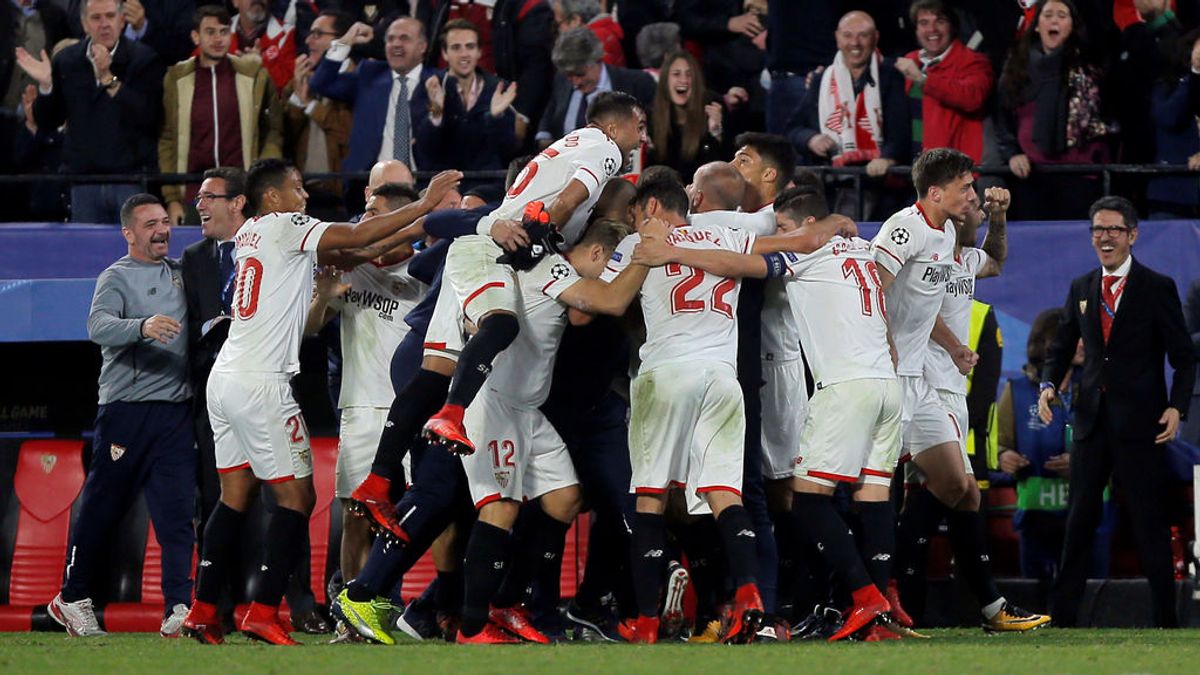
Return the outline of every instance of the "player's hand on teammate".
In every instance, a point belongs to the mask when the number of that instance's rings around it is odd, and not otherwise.
[[[514,251],[530,246],[530,240],[528,234],[519,222],[514,220],[497,220],[491,227],[490,235],[497,244],[507,251]]]
[[[1181,417],[1180,411],[1172,407],[1168,407],[1159,419],[1158,423],[1165,426],[1164,430],[1156,436],[1155,443],[1160,444],[1167,443],[1175,438],[1179,429]]]
[[[341,296],[351,288],[351,284],[342,282],[342,272],[333,266],[326,266],[318,269],[315,279],[315,294],[320,298],[329,301]]]
[[[181,331],[181,324],[176,320],[168,316],[162,315],[155,315],[142,322],[141,333],[143,337],[150,338],[162,344],[166,344],[177,338]]]
[[[1007,189],[1000,187],[990,187],[985,190],[983,210],[987,213],[989,218],[994,218],[1005,215],[1011,203],[1011,193]]]
[[[846,216],[839,214],[830,214],[829,218],[833,221],[835,228],[834,235],[848,238],[858,236],[859,232],[856,224],[854,220]]]
[[[435,175],[428,185],[424,194],[421,199],[422,206],[427,210],[431,210],[437,207],[451,190],[456,190],[463,176],[462,172],[455,170],[446,170]]]
[[[960,373],[964,375],[968,374],[977,363],[980,356],[966,345],[959,345],[956,349],[951,352],[951,356]]]
[[[1011,449],[1004,449],[999,454],[997,459],[999,471],[1009,475],[1015,475],[1022,469],[1030,465],[1030,463],[1027,458],[1016,451]]]
[[[667,243],[665,238],[648,237],[643,236],[639,244],[635,248],[630,262],[650,267],[656,267],[673,262],[672,258],[675,251],[674,247]]]

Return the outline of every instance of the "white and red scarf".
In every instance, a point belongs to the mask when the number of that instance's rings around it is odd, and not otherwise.
[[[823,72],[820,87],[818,106],[819,121],[822,133],[838,141],[838,150],[832,159],[834,166],[853,164],[864,164],[879,157],[882,140],[882,111],[879,84],[879,71],[882,58],[878,52],[873,53],[868,66],[871,82],[856,96],[854,92],[853,79],[841,52],[837,52],[832,65]]]

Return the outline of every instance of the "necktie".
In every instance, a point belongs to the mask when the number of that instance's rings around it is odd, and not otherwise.
[[[234,288],[235,266],[233,254],[235,245],[235,241],[228,241],[219,244],[219,277],[221,281],[221,302],[224,314],[230,315]]]
[[[1116,276],[1105,276],[1102,280],[1102,294],[1103,304],[1101,316],[1102,331],[1105,344],[1107,344],[1115,315],[1116,307],[1116,296],[1113,291],[1113,287],[1120,278]]]
[[[588,96],[580,92],[580,98],[576,117],[574,127],[573,127],[564,131],[572,131],[587,126],[586,114],[588,103]]]
[[[406,76],[399,76],[398,81],[400,87],[394,113],[393,136],[393,158],[411,166],[410,158],[411,146],[410,128],[411,124],[411,113],[409,105],[409,97]]]

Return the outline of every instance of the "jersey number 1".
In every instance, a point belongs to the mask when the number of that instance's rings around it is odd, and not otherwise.
[[[703,270],[689,267],[676,263],[668,263],[665,267],[665,274],[669,277],[682,276],[686,271],[687,275],[671,289],[671,314],[702,312],[709,308],[731,319],[734,318],[733,308],[725,299],[728,294],[736,288],[737,281],[733,279],[724,279],[714,287],[708,302],[702,298],[688,298],[687,294],[704,282],[705,274]]]
[[[861,292],[862,314],[870,317],[873,313],[872,292],[876,296],[876,300],[882,316],[886,317],[886,311],[883,294],[881,290],[882,285],[878,275],[877,266],[873,260],[862,264],[856,259],[846,259],[842,266],[843,277],[847,279],[853,277]]]

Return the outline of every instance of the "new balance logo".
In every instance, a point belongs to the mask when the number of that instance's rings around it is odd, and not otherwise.
[[[872,561],[880,561],[885,562],[890,560],[891,555],[886,553],[878,553],[871,558]]]
[[[744,537],[755,538],[756,536],[752,530],[744,529],[737,533],[736,537]]]
[[[199,563],[199,567],[208,567],[212,565],[212,562],[208,560],[201,560]]]
[[[267,572],[269,569],[267,565],[263,565],[260,567],[260,571],[263,572]]]
[[[646,552],[643,556],[645,558],[661,558],[664,553],[662,549],[653,549]]]
[[[822,552],[825,550],[825,546],[823,543],[819,542],[817,544],[817,549]]]

